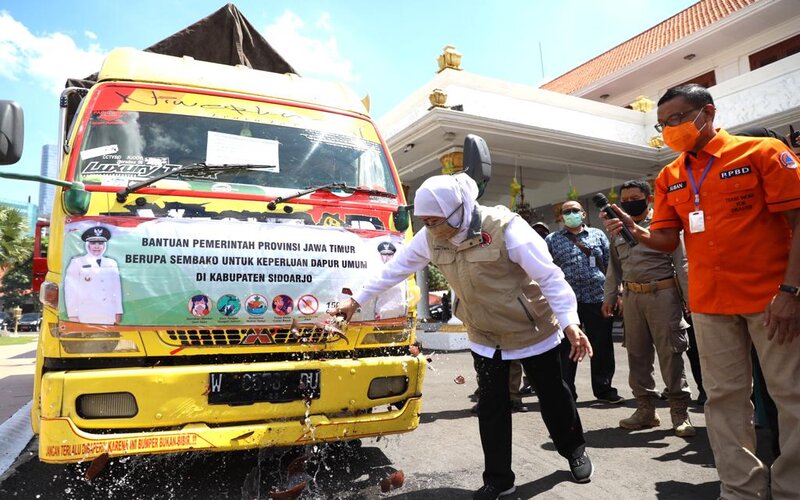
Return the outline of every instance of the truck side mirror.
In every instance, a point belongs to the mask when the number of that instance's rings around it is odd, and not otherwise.
[[[392,214],[394,226],[399,231],[405,231],[410,225],[410,210],[411,206],[399,206],[396,212]]]
[[[21,158],[23,149],[24,139],[24,116],[22,108],[15,101],[0,100],[0,165],[10,165],[16,163]]]
[[[479,189],[478,199],[482,196],[491,176],[491,159],[488,147],[484,139],[477,135],[469,134],[465,137],[463,151],[464,149],[463,165],[464,163],[464,171],[475,181]]]

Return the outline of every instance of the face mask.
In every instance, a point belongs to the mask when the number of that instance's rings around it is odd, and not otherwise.
[[[583,221],[583,217],[580,212],[576,213],[563,214],[564,223],[567,227],[571,228],[575,228],[580,226]]]
[[[639,200],[634,200],[621,202],[620,204],[623,210],[630,215],[634,217],[637,217],[643,214],[647,208],[648,204],[646,199]]]
[[[696,143],[701,131],[706,127],[706,122],[699,130],[695,122],[702,113],[702,110],[692,121],[686,122],[673,127],[665,127],[663,130],[663,139],[666,145],[676,152],[680,153],[692,150]]]
[[[444,240],[448,240],[453,237],[459,232],[459,228],[455,227],[455,228],[446,223],[431,227],[426,228],[435,238]]]
[[[458,206],[447,216],[445,220],[432,226],[426,226],[427,230],[435,237],[439,239],[449,239],[455,236],[458,232],[463,221],[463,203]],[[451,220],[458,210],[461,210],[461,219],[456,226],[451,225]]]

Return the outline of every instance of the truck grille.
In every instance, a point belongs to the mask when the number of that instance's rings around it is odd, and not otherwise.
[[[288,344],[325,343],[330,340],[330,335],[321,328],[317,327],[308,327],[300,328],[294,334],[288,326],[283,328],[236,328],[214,329],[193,329],[165,330],[170,343],[185,346],[222,346]]]

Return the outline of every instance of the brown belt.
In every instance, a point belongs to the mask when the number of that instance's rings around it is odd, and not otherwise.
[[[626,282],[624,284],[625,288],[630,291],[636,293],[651,293],[656,291],[675,287],[676,285],[674,278],[669,278],[661,280],[646,283]]]

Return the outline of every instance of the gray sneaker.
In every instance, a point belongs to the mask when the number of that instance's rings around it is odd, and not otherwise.
[[[485,485],[473,494],[473,500],[495,500],[501,497],[512,494],[516,491],[516,487],[513,485],[509,488],[504,490],[498,487],[491,485]]]
[[[584,451],[581,456],[569,460],[570,470],[574,481],[578,483],[586,483],[590,482],[593,472],[593,465],[587,453]]]

